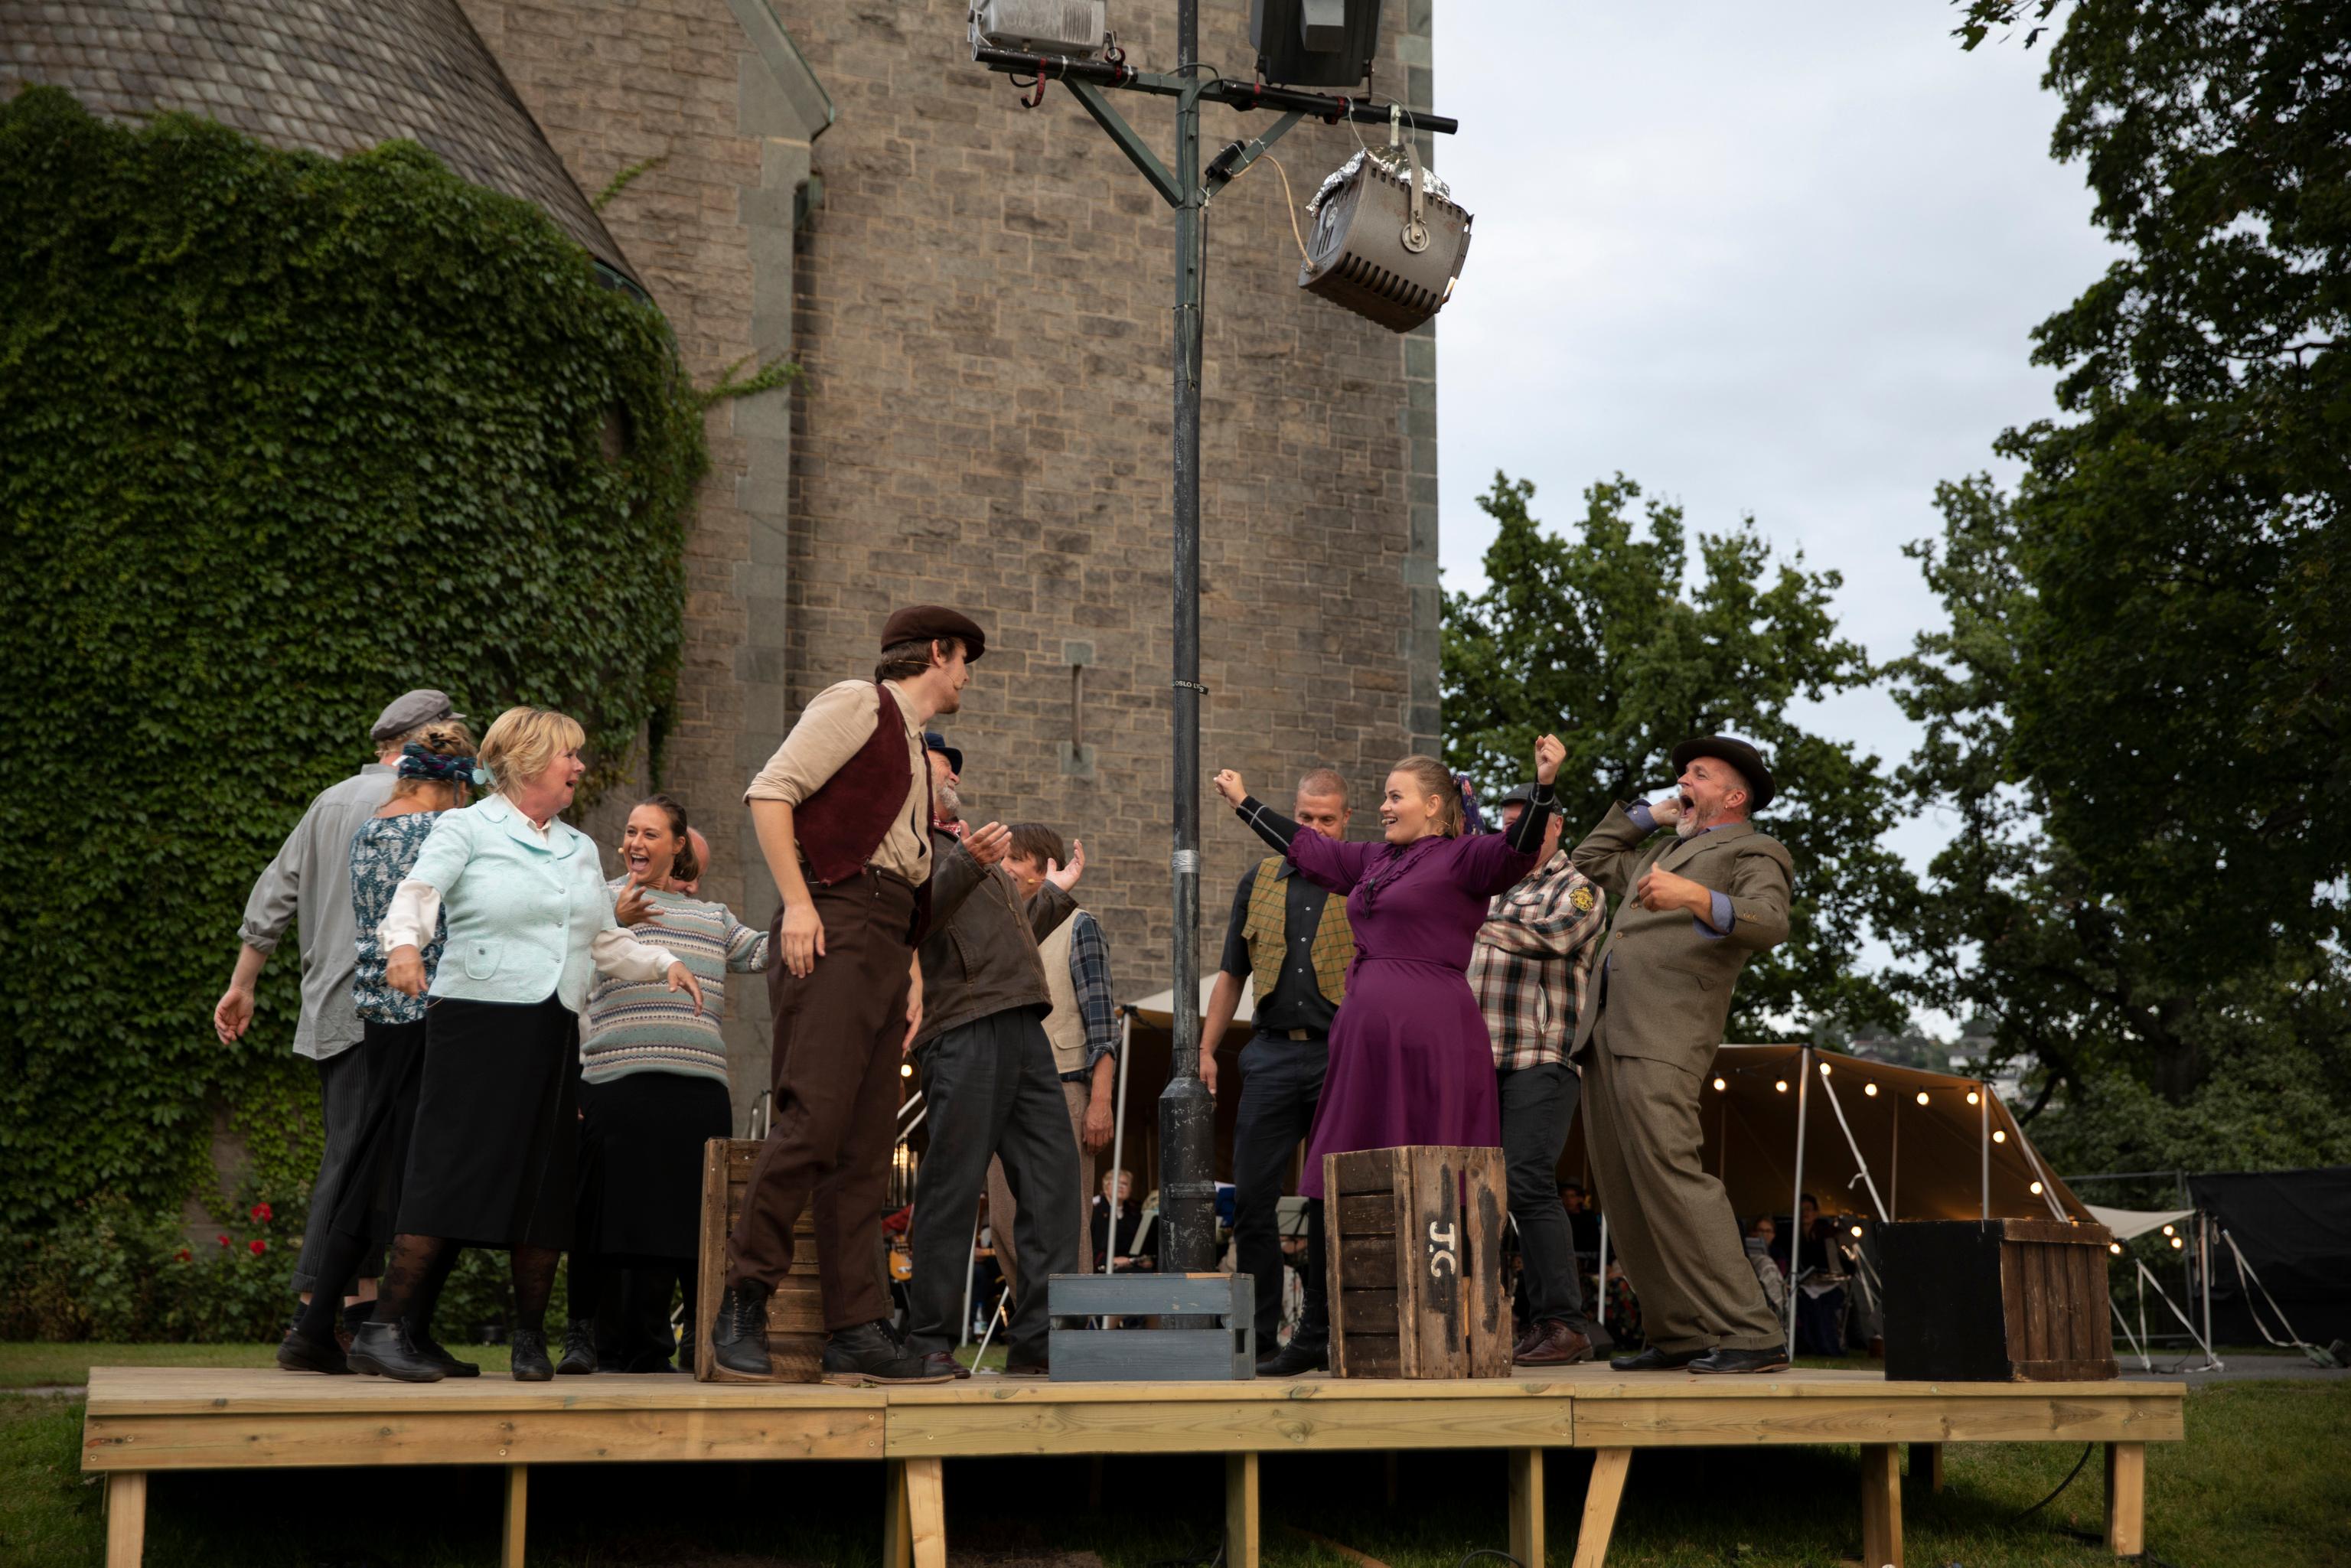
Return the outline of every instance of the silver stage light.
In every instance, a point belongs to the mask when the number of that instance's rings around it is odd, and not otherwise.
[[[1285,86],[1352,88],[1364,81],[1377,53],[1380,0],[1251,0],[1250,39],[1258,53],[1258,73],[1265,82]]]
[[[1448,188],[1422,167],[1411,141],[1399,147],[1359,152],[1327,179],[1307,206],[1313,218],[1298,285],[1401,334],[1431,319],[1449,298],[1468,248],[1472,215],[1452,199]]]
[[[1100,57],[1107,42],[1107,0],[971,0],[971,38],[975,49],[988,47],[1034,54],[1086,58]]]

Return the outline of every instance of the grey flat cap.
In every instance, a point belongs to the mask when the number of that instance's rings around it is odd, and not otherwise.
[[[1497,809],[1512,802],[1531,804],[1535,785],[1531,782],[1520,782],[1500,795],[1494,803]]]
[[[386,706],[370,731],[371,739],[381,743],[430,723],[445,720],[463,721],[465,716],[455,711],[451,699],[442,691],[431,689],[410,690]]]

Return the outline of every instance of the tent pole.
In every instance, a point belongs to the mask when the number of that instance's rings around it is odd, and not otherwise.
[[[959,1322],[959,1346],[970,1343],[969,1329],[973,1291],[973,1276],[976,1270],[976,1253],[979,1227],[976,1202],[970,1242],[964,1256],[965,1274],[962,1309]]]
[[[1795,1343],[1795,1315],[1802,1243],[1801,1207],[1803,1185],[1806,1112],[1811,1064],[1809,1046],[1800,1047],[1794,1174],[1791,1210],[1791,1253],[1786,1310],[1787,1354],[1793,1360]]]
[[[2204,1337],[2208,1351],[2208,1359],[2218,1360],[2210,1348],[2213,1343],[2211,1321],[2210,1283],[2211,1250],[2210,1245],[2210,1229],[2209,1218],[2199,1210],[2195,1217],[2199,1239],[2199,1252],[2202,1283],[2202,1313],[2204,1321]]]
[[[1109,1200],[1102,1270],[1106,1275],[1114,1271],[1116,1231],[1119,1219],[1119,1177],[1123,1173],[1123,1146],[1129,1057],[1131,1053],[1132,1013],[1123,1012],[1121,1041],[1114,1074],[1116,1082],[1111,1194]],[[1091,1194],[1086,1201],[1090,1225]]]
[[[1991,1092],[1988,1082],[1979,1081],[1980,1130],[1981,1176],[1980,1218],[1989,1221],[1991,1128],[1990,1124]]]
[[[1898,1217],[1899,1134],[1900,1096],[1893,1097],[1891,1105],[1892,1118],[1889,1185],[1891,1218]]]
[[[1601,1212],[1595,1286],[1597,1299],[1598,1322],[1605,1333],[1605,1310],[1607,1302],[1607,1291],[1605,1272],[1608,1260],[1608,1221],[1605,1207]]]
[[[1823,1079],[1823,1088],[1847,1142],[1861,1177],[1865,1181],[1880,1221],[1889,1220],[1891,1216],[1875,1184],[1874,1179],[1859,1149],[1857,1142],[1842,1110],[1841,1099],[1835,1092],[1832,1079],[1824,1073]]]

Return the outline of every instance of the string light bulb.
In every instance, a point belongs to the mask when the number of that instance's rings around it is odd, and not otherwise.
[[[1980,1103],[1980,1096],[1978,1092],[1971,1090],[1966,1095],[1967,1104],[1975,1105]]]
[[[1718,1076],[1712,1080],[1712,1087],[1719,1092],[1727,1090],[1727,1082],[1723,1077]]]
[[[1865,1082],[1864,1092],[1866,1097],[1876,1097],[1879,1092],[1878,1086],[1874,1082]]]
[[[1853,1238],[1859,1239],[1863,1234],[1863,1228],[1858,1224],[1855,1224],[1850,1228]]]
[[[2044,1189],[2042,1182],[2035,1180],[2030,1184],[2030,1191],[2034,1195],[2038,1196],[2043,1194]]]
[[[2174,1249],[2184,1249],[2184,1239],[2175,1235],[2171,1239],[2171,1245]]]
[[[2119,1256],[2124,1250],[2122,1245],[2118,1242],[2109,1242],[2109,1248],[2110,1253]]]
[[[1786,1079],[1782,1079],[1775,1082],[1775,1091],[1784,1092],[1790,1088]]]
[[[1923,1090],[1917,1092],[1915,1098],[1917,1104],[1923,1107],[1928,1104],[1928,1094]]]
[[[902,1064],[900,1071],[902,1078],[912,1078],[914,1070],[912,1064],[909,1062]]]
[[[2176,1235],[2175,1226],[2171,1224],[2165,1224],[2162,1228],[2162,1234],[2167,1237],[2172,1237]]]
[[[2006,1134],[2004,1130],[1996,1130],[1991,1134],[1992,1141],[1996,1144],[2004,1144],[2006,1140]]]
[[[1830,1075],[1832,1069],[1830,1063],[1823,1061],[1818,1064],[1821,1074],[1824,1076]]]

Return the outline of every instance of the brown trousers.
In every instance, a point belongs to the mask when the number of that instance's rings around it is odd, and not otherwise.
[[[1083,1121],[1091,1097],[1091,1082],[1064,1081],[1061,1086],[1079,1155],[1079,1272],[1091,1274],[1096,1267],[1091,1246],[1091,1204],[1094,1190],[1096,1153],[1083,1145]],[[1019,1207],[1004,1175],[1001,1158],[990,1157],[987,1187],[990,1229],[997,1241],[995,1254],[998,1268],[1008,1286],[1018,1295],[1018,1264],[1010,1240]]]
[[[917,890],[903,879],[869,866],[850,880],[810,889],[824,931],[824,953],[806,977],[793,977],[780,963],[780,911],[773,925],[768,975],[773,1018],[770,1129],[752,1171],[743,1210],[729,1239],[727,1281],[780,1285],[791,1263],[791,1231],[802,1209],[812,1205],[824,1322],[833,1331],[891,1317],[892,1308],[877,1263],[902,1081],[900,1072],[913,953],[908,942]]]
[[[1783,1343],[1783,1328],[1771,1311],[1740,1240],[1739,1226],[1721,1182],[1701,1166],[1700,1078],[1673,1063],[1611,1052],[1605,978],[1595,988],[1600,1013],[1580,1064],[1583,1070],[1586,1141],[1608,1226],[1608,1239],[1639,1300],[1646,1343],[1674,1354],[1724,1345],[1741,1350],[1775,1349]]]

